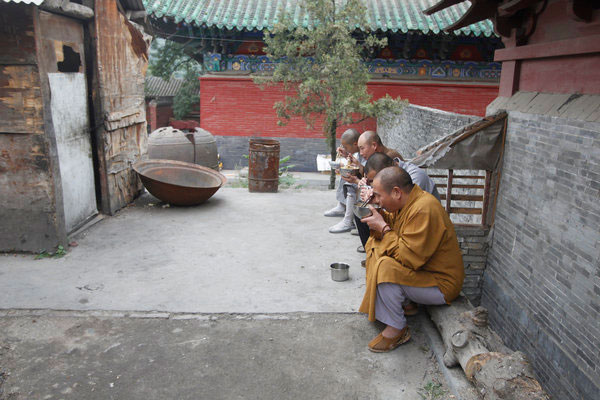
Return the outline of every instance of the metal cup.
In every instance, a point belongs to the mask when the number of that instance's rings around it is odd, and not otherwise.
[[[344,263],[334,263],[330,265],[331,273],[332,280],[340,282],[341,281],[345,281],[349,279],[349,265]]]

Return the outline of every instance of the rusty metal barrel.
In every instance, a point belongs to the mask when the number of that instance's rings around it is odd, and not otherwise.
[[[279,164],[280,146],[279,141],[266,139],[250,139],[249,144],[249,157],[248,180],[248,187],[250,192],[277,192],[278,188],[279,170]]]

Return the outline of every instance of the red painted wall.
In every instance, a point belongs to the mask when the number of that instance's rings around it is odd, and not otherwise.
[[[300,137],[319,138],[323,137],[322,124],[315,124],[315,129],[309,129],[301,118],[294,118],[284,127],[277,126],[277,117],[273,107],[274,103],[283,99],[285,95],[280,87],[272,87],[262,90],[247,77],[200,77],[200,114],[201,127],[216,135],[233,136]],[[388,95],[408,99],[410,103],[463,114],[484,115],[486,106],[498,95],[498,86],[488,85],[384,81],[373,81],[368,84],[368,89],[375,99]],[[374,120],[367,120],[355,126],[360,131],[377,128]],[[345,126],[338,129],[339,135],[350,126]]]
[[[161,127],[169,126],[169,120],[173,117],[173,113],[172,106],[168,105],[157,105],[152,103],[148,103],[146,110],[146,116],[147,122],[150,127],[151,132]]]

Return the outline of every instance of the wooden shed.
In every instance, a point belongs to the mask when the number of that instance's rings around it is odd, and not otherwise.
[[[67,235],[80,227],[99,213],[112,214],[130,202],[140,193],[142,186],[131,165],[147,153],[147,141],[144,96],[144,81],[150,37],[144,33],[145,12],[140,0],[83,0],[80,4],[59,0],[1,0],[0,5],[0,191],[0,251],[32,251],[49,250],[67,243]]]

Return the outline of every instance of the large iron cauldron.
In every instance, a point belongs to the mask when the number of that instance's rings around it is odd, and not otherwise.
[[[161,159],[181,161],[197,164],[218,170],[218,159],[216,141],[213,135],[209,132],[197,127],[193,133],[187,133],[171,127],[163,127],[152,132],[149,137],[148,144],[148,155],[150,159]]]
[[[132,167],[139,175],[146,189],[153,195],[161,200],[174,205],[187,206],[201,204],[210,198],[226,181],[225,176],[211,169],[190,163],[168,160],[149,160],[136,162]]]

